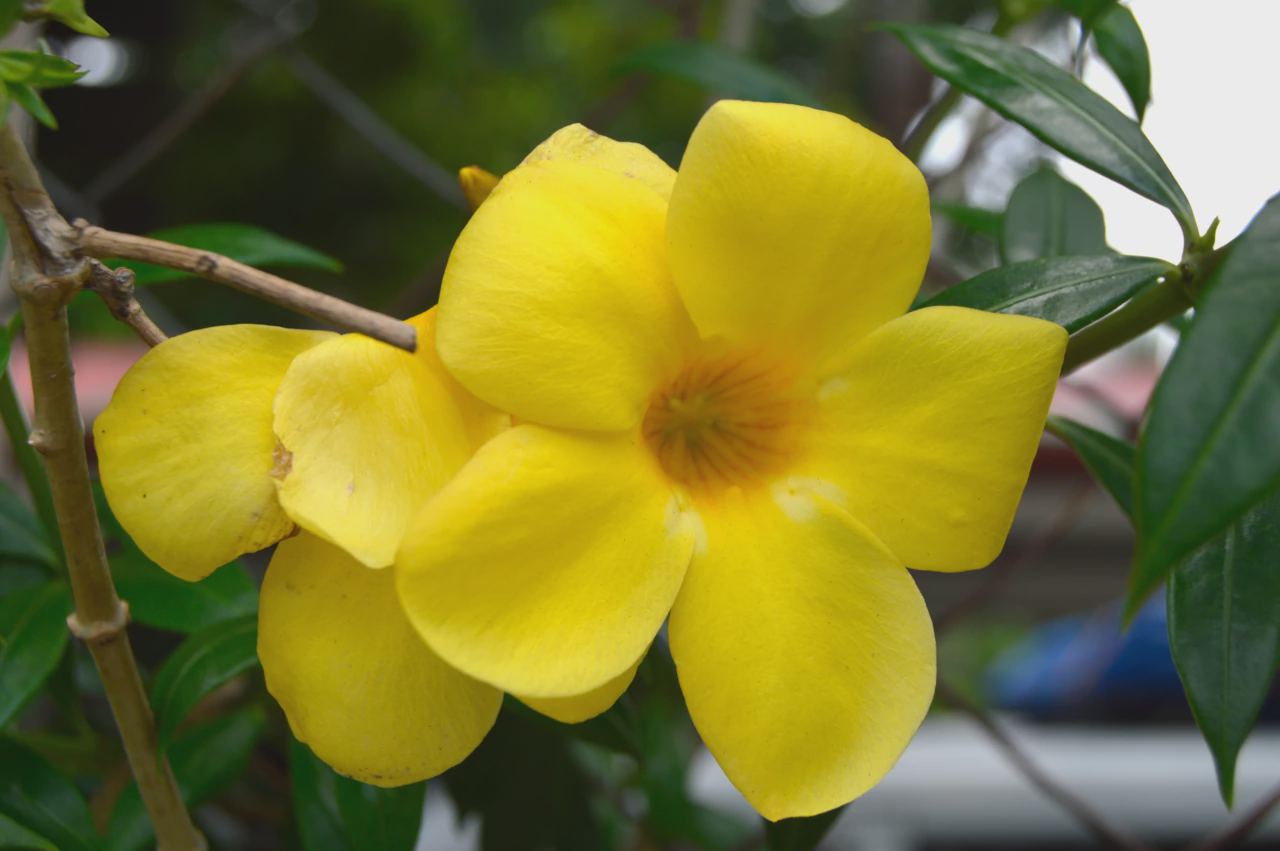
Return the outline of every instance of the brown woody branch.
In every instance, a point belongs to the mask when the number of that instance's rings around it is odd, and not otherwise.
[[[226,285],[346,330],[356,332],[411,352],[416,349],[416,332],[412,325],[313,290],[214,253],[139,236],[114,232],[78,220],[74,223],[82,252],[91,257],[129,259],[180,270]]]
[[[104,302],[114,317],[130,326],[141,339],[153,348],[168,338],[144,312],[134,296],[134,272],[124,267],[113,272],[96,260],[89,260],[90,274],[84,285],[85,289],[95,292]]]
[[[108,568],[88,474],[83,421],[76,401],[66,308],[91,274],[89,265],[78,253],[78,234],[56,212],[22,143],[11,126],[0,127],[0,206],[12,246],[11,284],[22,305],[35,407],[30,443],[42,456],[56,512],[76,609],[68,622],[73,633],[85,640],[95,662],[161,851],[203,851],[208,846],[189,816],[168,762],[157,750],[154,720],[125,629],[128,608],[118,597]]]

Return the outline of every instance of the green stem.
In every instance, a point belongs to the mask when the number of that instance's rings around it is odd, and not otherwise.
[[[58,555],[59,565],[65,569],[65,558],[56,514],[48,480],[37,452],[28,444],[29,427],[20,405],[9,370],[2,370],[0,374],[0,417],[19,467],[32,499],[38,517],[48,540]]]
[[[1189,310],[1193,305],[1186,293],[1185,282],[1180,274],[1172,273],[1164,281],[1143,293],[1100,321],[1083,329],[1070,338],[1061,372],[1064,376],[1086,363],[1128,342],[1164,322]]]

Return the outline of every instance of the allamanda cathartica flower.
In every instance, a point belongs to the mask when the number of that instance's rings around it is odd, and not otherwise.
[[[792,106],[720,101],[694,131],[677,174],[646,150],[566,127],[504,178],[465,228],[449,260],[439,310],[437,343],[444,365],[463,386],[520,423],[489,440],[412,520],[396,561],[397,586],[408,617],[436,652],[465,673],[504,690],[545,699],[578,694],[627,674],[669,617],[669,643],[693,722],[731,780],[767,819],[818,813],[845,803],[875,784],[896,761],[927,710],[935,683],[935,646],[929,615],[907,569],[963,571],[988,565],[1002,547],[1036,447],[1064,350],[1066,333],[1049,322],[943,306],[906,313],[920,282],[931,244],[927,190],[919,171],[886,141],[838,115]]]
[[[237,556],[278,542],[261,591],[258,648],[268,688],[281,704],[296,735],[339,772],[378,785],[400,785],[438,774],[469,754],[492,726],[501,704],[501,692],[452,668],[429,649],[405,618],[394,591],[391,563],[405,527],[422,503],[466,462],[476,447],[510,420],[470,395],[443,371],[432,342],[434,311],[409,321],[418,328],[419,348],[414,356],[363,337],[245,325],[216,327],[177,336],[152,349],[124,378],[94,428],[103,486],[117,518],[149,557],[178,577],[196,581]],[[543,710],[570,720],[608,706],[630,679],[594,694],[550,703]]]

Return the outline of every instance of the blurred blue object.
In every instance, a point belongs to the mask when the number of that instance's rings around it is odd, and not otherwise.
[[[1044,625],[998,657],[987,672],[986,687],[993,706],[1044,720],[1149,720],[1155,718],[1190,718],[1189,712],[1169,647],[1164,594],[1158,594],[1139,611],[1126,631],[1120,629],[1121,603],[1110,603],[1094,612],[1060,619]]]

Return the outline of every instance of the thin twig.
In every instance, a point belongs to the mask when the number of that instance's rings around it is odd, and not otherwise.
[[[114,317],[130,326],[142,340],[153,348],[168,338],[143,311],[134,294],[134,272],[124,267],[113,272],[96,260],[89,260],[90,275],[84,286],[102,299]]]
[[[117,595],[108,566],[88,474],[83,422],[76,398],[66,308],[90,273],[88,263],[78,255],[78,233],[57,214],[23,145],[9,125],[0,130],[0,206],[13,249],[11,285],[21,300],[35,406],[34,427],[28,441],[43,457],[59,525],[76,609],[67,622],[73,633],[85,641],[94,660],[160,848],[166,851],[203,851],[208,847],[189,816],[167,759],[157,751],[154,720],[125,629],[129,610]]]
[[[1280,786],[1276,786],[1236,819],[1201,839],[1184,847],[1183,851],[1224,851],[1245,841],[1261,824],[1280,802]]]
[[[457,183],[455,174],[437,163],[393,129],[358,97],[324,69],[294,46],[281,52],[284,62],[294,75],[356,132],[387,158],[434,193],[457,208],[469,212],[470,208]]]
[[[207,84],[156,125],[92,181],[81,193],[84,200],[93,205],[99,205],[170,147],[227,94],[230,89],[269,52],[291,37],[291,33],[272,25],[262,28],[243,40],[233,56]]]
[[[1140,840],[1108,822],[1085,802],[1048,775],[1025,754],[1002,727],[985,710],[940,677],[937,682],[937,695],[954,707],[968,714],[989,736],[1010,762],[1022,773],[1025,778],[1061,807],[1073,815],[1100,843],[1120,851],[1151,851]]]
[[[412,326],[382,314],[313,290],[214,253],[139,236],[108,231],[79,220],[74,223],[78,230],[82,253],[95,258],[123,258],[181,270],[240,290],[349,331],[357,332],[411,352],[416,349],[416,331]]]
[[[1060,506],[1035,532],[1031,538],[1020,550],[995,567],[984,572],[982,583],[967,596],[935,619],[935,630],[938,635],[943,634],[989,601],[1010,579],[1024,568],[1040,559],[1058,543],[1073,528],[1094,490],[1093,480],[1087,477],[1075,487]]]

